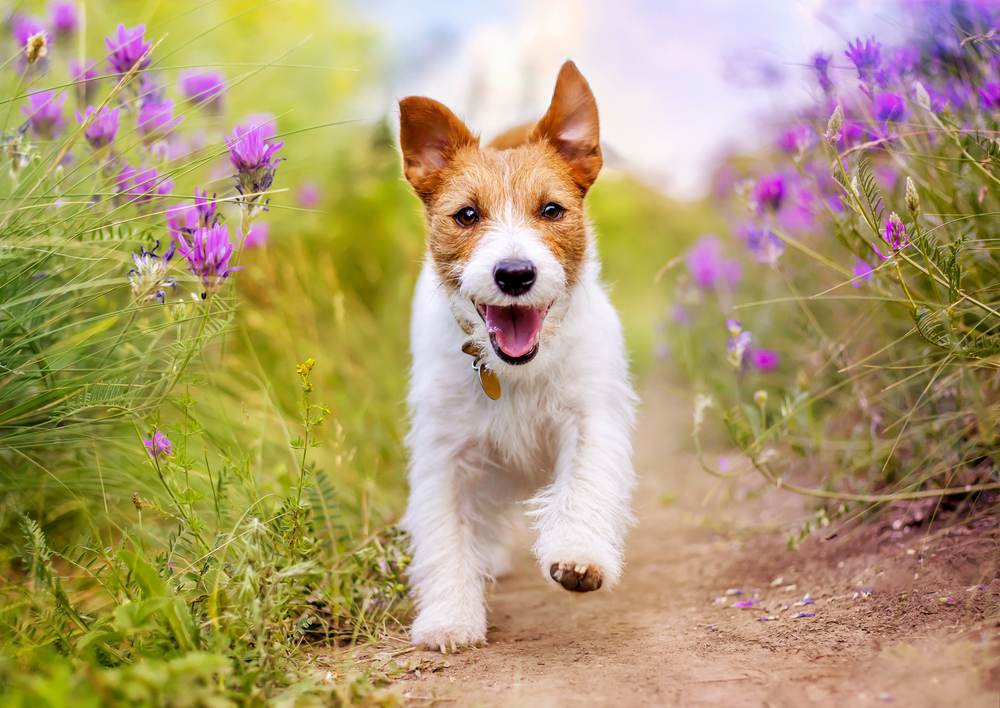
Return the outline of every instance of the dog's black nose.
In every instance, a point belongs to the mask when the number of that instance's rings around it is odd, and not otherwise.
[[[498,262],[494,269],[494,279],[500,290],[506,294],[514,296],[521,295],[529,291],[535,281],[536,275],[536,269],[531,261],[522,259],[509,259]]]

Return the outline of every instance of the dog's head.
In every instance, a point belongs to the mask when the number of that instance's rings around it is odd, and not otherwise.
[[[583,200],[602,166],[597,106],[588,84],[572,61],[561,67],[550,106],[538,123],[513,129],[486,146],[443,104],[425,97],[407,97],[400,102],[401,138],[405,176],[424,203],[428,227],[428,253],[444,287],[448,289],[456,317],[473,326],[477,336],[488,337],[494,353],[504,364],[515,365],[531,361],[558,324],[587,256],[589,246]]]

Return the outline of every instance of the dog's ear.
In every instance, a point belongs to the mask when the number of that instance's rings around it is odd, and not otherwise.
[[[478,144],[478,139],[452,111],[438,101],[424,97],[412,96],[400,100],[400,140],[404,166],[404,174],[417,193],[426,201],[435,191],[440,181],[440,173],[460,147]]]
[[[603,163],[600,144],[598,112],[597,105],[588,83],[572,61],[566,61],[561,67],[549,109],[532,131],[532,139],[547,139],[568,164],[575,181],[584,192],[594,183]]]

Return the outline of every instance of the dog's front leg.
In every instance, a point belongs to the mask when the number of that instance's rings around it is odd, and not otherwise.
[[[411,629],[412,643],[445,652],[466,645],[484,643],[486,636],[485,584],[488,571],[483,548],[481,521],[475,501],[477,494],[476,481],[482,471],[473,468],[471,460],[459,453],[451,453],[441,450],[414,450],[410,471],[411,493],[403,525],[411,535],[413,559],[409,569],[410,588],[416,603],[417,613]]]
[[[630,407],[595,406],[593,410],[576,417],[567,417],[560,429],[558,454],[553,482],[531,501],[534,525],[538,533],[535,551],[544,575],[571,591],[586,592],[616,584],[622,571],[624,535],[632,520],[631,493],[634,483],[630,439],[632,414]]]

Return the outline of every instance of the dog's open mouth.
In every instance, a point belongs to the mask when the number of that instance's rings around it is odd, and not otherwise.
[[[485,322],[493,349],[501,359],[510,364],[524,364],[531,360],[537,353],[539,345],[539,335],[549,307],[478,305],[477,309]]]

